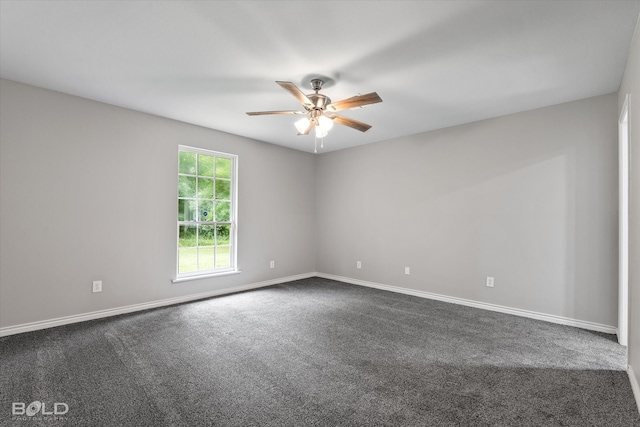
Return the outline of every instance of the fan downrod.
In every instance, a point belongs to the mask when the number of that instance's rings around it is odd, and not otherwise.
[[[312,88],[316,93],[320,91],[321,90],[324,83],[325,82],[321,79],[318,79],[316,78],[311,80],[311,86]]]
[[[306,111],[322,111],[331,103],[331,99],[324,95],[319,93],[324,83],[322,79],[315,78],[311,80],[311,84],[312,88],[315,92],[314,94],[308,94],[307,97],[311,101],[313,105],[309,106],[305,106]]]

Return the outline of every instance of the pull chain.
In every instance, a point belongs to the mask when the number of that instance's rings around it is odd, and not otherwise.
[[[317,148],[318,136],[314,137],[314,153],[317,153]],[[324,137],[320,138],[320,143],[321,143],[320,147],[321,149],[324,148]]]

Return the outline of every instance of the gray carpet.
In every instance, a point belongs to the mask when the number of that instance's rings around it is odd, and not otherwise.
[[[2,338],[0,342],[1,425],[140,426],[531,426],[640,426],[640,419],[626,373],[624,348],[616,344],[614,336],[316,278],[312,278],[247,292],[143,312]],[[48,412],[55,401],[67,403],[69,410],[56,421],[40,412],[32,417],[11,417],[12,402],[43,401]]]

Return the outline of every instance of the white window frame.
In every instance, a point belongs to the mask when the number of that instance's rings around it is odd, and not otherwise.
[[[238,171],[238,155],[182,145],[178,145],[178,169],[180,160],[180,152],[189,152],[222,158],[226,158],[231,160],[231,164],[230,219],[228,222],[208,221],[199,221],[198,219],[190,221],[179,221],[177,215],[177,205],[180,199],[178,186],[176,188],[176,255],[176,276],[173,283],[209,277],[239,273],[237,262],[237,215]],[[211,270],[203,270],[191,272],[179,273],[179,260],[180,244],[179,240],[180,232],[180,226],[189,225],[197,226],[203,224],[208,224],[213,225],[222,224],[230,226],[230,266],[223,268],[215,268]],[[182,174],[178,170],[176,177],[176,184]]]

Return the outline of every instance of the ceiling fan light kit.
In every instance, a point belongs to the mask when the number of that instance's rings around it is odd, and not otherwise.
[[[276,111],[246,112],[249,116],[260,115],[287,114],[296,114],[305,115],[305,117],[295,122],[295,126],[298,131],[298,135],[307,135],[315,128],[316,147],[315,152],[317,152],[317,140],[325,137],[333,126],[334,122],[364,132],[372,127],[367,124],[347,117],[331,114],[335,112],[360,107],[371,104],[383,102],[376,92],[363,95],[359,95],[335,102],[325,95],[319,93],[324,83],[323,79],[315,78],[311,80],[311,86],[315,93],[305,95],[293,82],[277,81],[275,82],[295,97],[303,106],[305,111],[290,110]]]
[[[295,126],[298,131],[298,135],[304,135],[310,133],[306,130],[310,128],[308,127],[311,125],[315,126],[315,134],[316,138],[322,138],[326,136],[328,132],[333,126],[333,121],[324,115],[323,115],[314,120],[305,117],[295,122]]]

